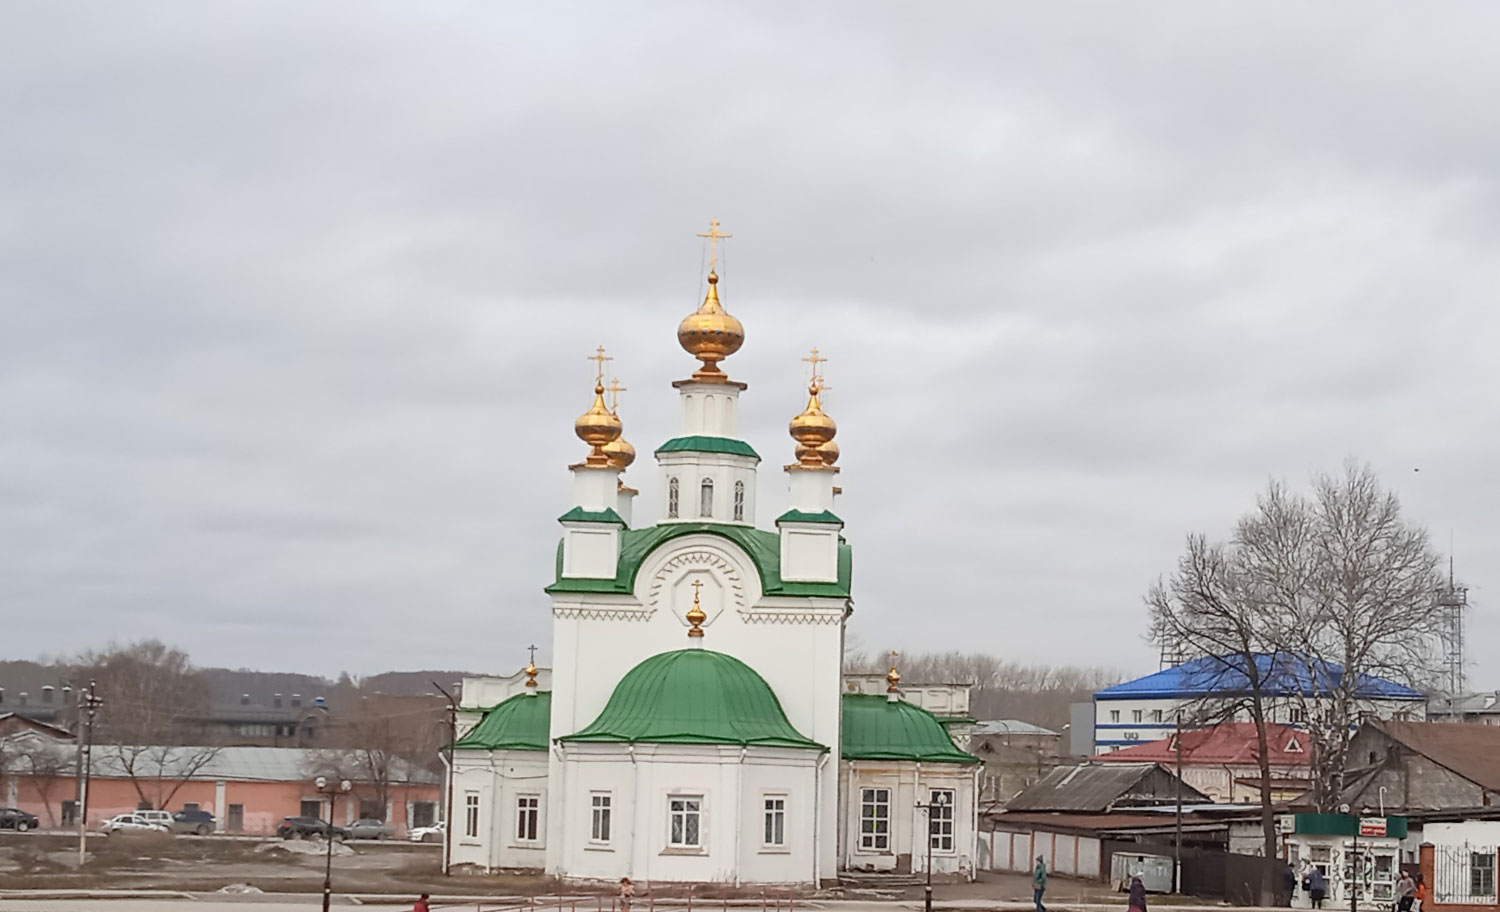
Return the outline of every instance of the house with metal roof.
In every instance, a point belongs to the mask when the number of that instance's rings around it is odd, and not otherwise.
[[[786,507],[768,529],[756,526],[760,455],[738,432],[738,405],[747,384],[729,378],[721,363],[744,342],[744,327],[724,308],[712,263],[703,304],[677,326],[677,341],[700,362],[690,376],[673,383],[680,405],[681,427],[654,451],[659,481],[651,521],[643,522],[623,473],[636,461],[615,398],[623,388],[606,378],[604,349],[599,349],[591,407],[573,423],[587,453],[569,469],[574,480],[551,573],[552,662],[547,688],[533,662],[522,686],[498,680],[466,682],[452,756],[454,813],[448,839],[452,863],[482,868],[535,867],[567,880],[816,885],[834,880],[840,867],[902,871],[930,870],[949,877],[973,876],[976,758],[960,750],[938,716],[904,696],[893,668],[885,694],[845,693],[841,672],[845,625],[852,613],[852,550],[837,510],[837,424],[823,409],[822,355],[812,352],[806,405],[791,418]]]
[[[1227,705],[1251,691],[1249,667],[1241,656],[1203,656],[1140,678],[1109,687],[1094,694],[1094,751],[1101,754],[1172,736],[1179,712],[1190,722],[1219,699]],[[1287,653],[1255,655],[1256,679],[1268,682],[1264,687],[1271,722],[1302,725],[1307,707],[1316,705],[1340,685],[1345,671],[1341,666]],[[1419,720],[1425,717],[1426,696],[1412,687],[1367,674],[1359,680],[1356,692],[1364,715],[1374,718]],[[1242,709],[1225,721],[1251,721]]]

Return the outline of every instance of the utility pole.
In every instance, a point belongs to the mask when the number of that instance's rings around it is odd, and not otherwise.
[[[1174,746],[1175,750],[1176,782],[1174,853],[1173,890],[1177,893],[1181,893],[1182,837],[1183,820],[1182,793],[1183,760],[1182,753],[1182,725],[1181,710],[1176,713]]]
[[[91,755],[93,736],[93,726],[96,713],[104,701],[98,697],[96,682],[92,679],[83,700],[85,707],[85,719],[83,729],[83,742],[80,753],[79,776],[78,860],[80,870],[85,863],[86,851],[88,808],[88,788],[91,771]]]
[[[445,689],[434,681],[433,685],[447,700],[448,734],[444,814],[442,872],[443,876],[449,876],[451,865],[452,818],[454,745],[456,741],[456,715],[458,708],[456,701]]]

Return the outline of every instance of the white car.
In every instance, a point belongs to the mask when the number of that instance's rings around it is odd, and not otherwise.
[[[409,841],[416,842],[443,842],[445,830],[445,822],[439,822],[431,826],[414,828],[409,831],[408,836]]]
[[[151,823],[158,823],[170,830],[173,817],[172,819],[172,814],[165,810],[138,810],[131,813],[135,816]]]
[[[126,833],[169,832],[169,826],[137,814],[120,814],[103,823],[100,828],[103,834]]]

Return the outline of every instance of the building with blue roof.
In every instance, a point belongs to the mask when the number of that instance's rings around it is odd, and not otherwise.
[[[1094,753],[1099,754],[1172,736],[1178,712],[1191,713],[1207,698],[1222,697],[1227,700],[1251,692],[1249,666],[1242,656],[1204,656],[1094,693]],[[1256,677],[1268,682],[1269,720],[1299,726],[1310,700],[1315,703],[1342,685],[1344,667],[1289,653],[1255,655]],[[1364,713],[1378,719],[1420,720],[1425,718],[1426,696],[1409,686],[1367,674],[1360,679],[1356,693]],[[1244,711],[1225,721],[1251,721]]]

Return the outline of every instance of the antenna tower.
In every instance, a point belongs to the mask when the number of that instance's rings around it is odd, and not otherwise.
[[[1451,698],[1466,692],[1464,627],[1467,604],[1467,588],[1456,585],[1454,574],[1453,560],[1450,555],[1449,579],[1446,586],[1438,590],[1437,603],[1442,613],[1443,627],[1441,636],[1447,689]]]

